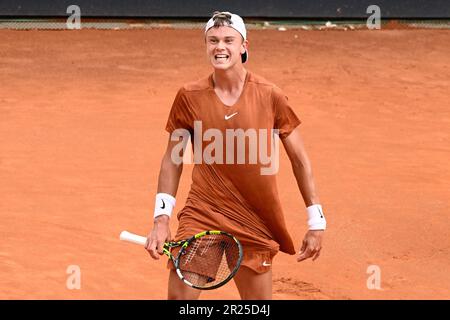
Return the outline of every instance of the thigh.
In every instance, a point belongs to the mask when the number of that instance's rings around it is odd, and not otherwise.
[[[171,269],[169,274],[168,291],[168,300],[196,300],[199,298],[201,291],[197,289],[192,288],[185,284],[178,276],[175,270]]]
[[[247,267],[241,266],[237,274],[235,275],[234,280],[235,282],[242,300],[272,300],[272,269],[266,272],[262,273],[258,273]]]

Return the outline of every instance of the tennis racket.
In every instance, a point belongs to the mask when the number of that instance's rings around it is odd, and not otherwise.
[[[241,244],[235,237],[228,233],[221,231],[205,231],[195,235],[188,239],[175,242],[167,242],[164,244],[163,253],[168,256],[175,266],[176,272],[180,279],[187,285],[196,289],[207,290],[215,289],[222,286],[232,279],[239,269],[243,256],[243,250]],[[123,230],[120,235],[120,240],[123,240],[145,246],[147,238]]]

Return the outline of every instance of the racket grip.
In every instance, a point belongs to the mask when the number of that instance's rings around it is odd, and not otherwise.
[[[127,231],[122,231],[120,235],[120,240],[126,241],[140,245],[145,246],[146,242],[147,242],[147,238],[142,236],[131,233]]]

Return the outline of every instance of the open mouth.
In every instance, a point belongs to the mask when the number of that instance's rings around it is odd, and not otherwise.
[[[225,62],[229,59],[229,55],[225,54],[216,54],[214,57],[217,62]]]

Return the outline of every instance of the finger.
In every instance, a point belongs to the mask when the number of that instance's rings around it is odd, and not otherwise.
[[[160,255],[164,254],[163,253],[164,243],[166,242],[159,240],[157,243],[157,253]]]
[[[297,260],[299,262],[300,262],[309,258],[311,254],[310,250],[307,247],[306,250],[303,252],[301,252]]]
[[[300,250],[300,254],[302,254],[306,248],[307,247],[307,243],[308,242],[304,241],[302,242],[302,246]]]
[[[316,254],[313,256],[312,261],[315,261],[320,255],[320,250],[318,250]]]
[[[312,248],[311,248],[308,250],[309,254],[308,258],[313,257],[317,252],[317,250]]]
[[[156,240],[152,240],[149,247],[148,251],[150,255],[152,258],[157,260],[159,259],[159,255],[157,254],[156,247],[157,245]]]
[[[317,251],[310,243],[306,248],[304,252],[299,256],[302,256],[298,258],[302,259],[299,261],[302,261],[309,258],[313,256],[317,253]]]
[[[297,258],[298,263],[299,262],[301,262],[307,259],[309,257],[304,254],[303,254],[301,255]]]

